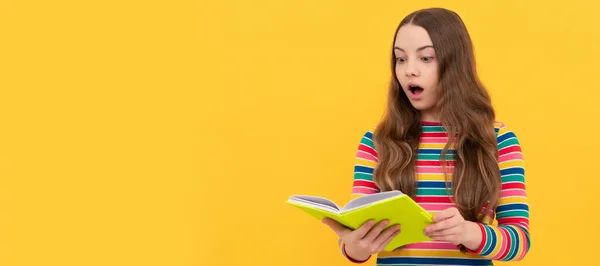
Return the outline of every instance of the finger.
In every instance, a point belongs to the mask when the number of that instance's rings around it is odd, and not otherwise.
[[[445,230],[456,226],[459,223],[453,219],[448,219],[440,222],[435,223],[430,225],[425,228],[425,232],[426,234],[430,234],[434,232]]]
[[[381,232],[373,241],[373,244],[377,246],[378,246],[385,241],[392,235],[400,231],[401,230],[400,225],[396,224],[396,225],[390,227]]]
[[[363,238],[366,241],[370,243],[371,242],[386,228],[389,223],[389,221],[388,220],[384,220],[382,221],[381,221],[376,225],[372,227],[369,231]]]
[[[385,247],[400,233],[400,229],[396,230],[394,230],[394,231],[391,235],[387,236],[387,238],[378,245],[377,250],[379,252],[380,252],[384,251]]]
[[[427,234],[428,236],[432,238],[449,236],[458,234],[460,231],[460,226],[456,225],[458,226],[456,226],[442,230],[432,232]]]
[[[440,212],[433,216],[433,222],[437,222],[448,219],[458,214],[459,212],[457,208],[453,207],[451,207]]]
[[[322,222],[327,225],[340,237],[341,237],[347,234],[352,231],[352,230],[343,225],[336,221],[330,218],[326,218],[322,219]]]
[[[366,222],[358,228],[352,232],[352,236],[353,240],[358,240],[364,238],[367,233],[372,229],[375,224],[375,221],[371,219]]]
[[[430,225],[425,228],[425,234],[430,233],[447,229],[454,227],[460,224],[461,220],[461,216],[457,215],[455,215],[450,218],[440,221]]]

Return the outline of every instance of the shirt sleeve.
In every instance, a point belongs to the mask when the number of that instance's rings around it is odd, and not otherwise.
[[[501,124],[498,129],[497,134],[497,139],[499,154],[499,165],[501,177],[501,197],[498,205],[495,211],[495,222],[490,222],[491,218],[478,224],[482,233],[483,238],[479,249],[471,252],[493,260],[504,261],[515,261],[523,259],[528,252],[531,244],[529,228],[529,210],[525,182],[525,173],[524,160],[519,141],[514,133]]]
[[[379,189],[373,180],[373,172],[378,160],[376,151],[372,140],[373,134],[370,130],[363,135],[363,136],[359,144],[355,158],[353,184],[351,190],[351,199],[354,199],[364,195],[379,193]],[[338,244],[343,255],[350,261],[356,263],[363,263],[369,260],[358,261],[351,258],[346,254],[344,242],[340,239],[338,239]]]

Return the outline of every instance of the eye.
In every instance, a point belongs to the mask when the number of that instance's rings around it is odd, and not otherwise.
[[[433,57],[422,57],[421,59],[425,62],[429,62],[433,60]]]
[[[399,57],[397,58],[396,59],[397,64],[398,63],[402,63],[405,62],[405,58]]]

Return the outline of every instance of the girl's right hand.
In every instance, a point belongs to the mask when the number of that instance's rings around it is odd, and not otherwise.
[[[321,221],[326,224],[339,236],[346,246],[346,254],[355,260],[362,261],[366,260],[372,255],[383,251],[386,245],[395,237],[400,233],[400,225],[397,224],[386,229],[389,223],[386,219],[376,224],[371,219],[355,230],[353,230],[345,226],[330,218],[325,218]]]

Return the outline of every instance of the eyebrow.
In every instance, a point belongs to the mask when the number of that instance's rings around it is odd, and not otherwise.
[[[418,51],[425,50],[423,49],[430,48],[435,48],[431,45],[426,45],[421,47],[420,47],[416,50]],[[394,47],[395,50],[399,50],[403,52],[405,52],[405,50],[402,50],[404,49],[398,47]]]

